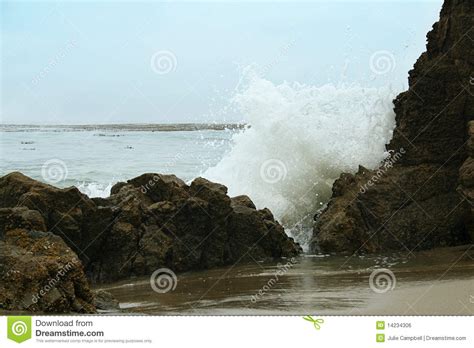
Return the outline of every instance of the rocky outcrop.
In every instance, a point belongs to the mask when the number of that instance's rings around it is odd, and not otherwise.
[[[466,201],[470,203],[467,210],[465,215],[464,222],[465,226],[466,226],[472,240],[474,240],[474,170],[474,121],[470,121],[468,127],[468,139],[467,144],[468,156],[462,165],[459,171],[459,183],[458,192],[465,197]]]
[[[22,310],[36,312],[60,312],[67,313],[71,312],[90,313],[96,312],[93,303],[94,298],[77,255],[66,245],[60,237],[46,231],[44,219],[38,212],[24,207],[0,208],[0,309],[9,310]]]
[[[472,237],[472,196],[461,194],[457,189],[460,179],[465,191],[469,189],[473,179],[472,160],[468,159],[466,126],[474,116],[474,2],[470,0],[445,0],[439,20],[428,35],[427,51],[422,54],[409,74],[409,89],[395,99],[396,126],[392,140],[387,148],[393,156],[375,170],[369,170],[361,167],[356,174],[342,174],[333,187],[333,195],[326,208],[316,218],[312,243],[313,250],[328,252],[378,252],[386,250],[400,250],[407,251],[468,243]]]
[[[89,198],[74,187],[61,189],[38,182],[19,173],[12,173],[0,178],[0,203],[2,208],[23,207],[34,215],[30,223],[38,226],[23,225],[26,230],[41,229],[59,236],[79,257],[89,279],[95,282],[111,281],[134,276],[149,275],[158,268],[167,267],[175,272],[202,269],[256,259],[285,257],[297,255],[302,250],[292,239],[287,237],[282,227],[267,209],[257,210],[249,198],[238,197],[233,200],[227,195],[227,187],[198,178],[188,185],[173,175],[144,174],[127,182],[118,183],[112,188],[110,198]],[[10,226],[19,227],[19,223],[9,219]]]

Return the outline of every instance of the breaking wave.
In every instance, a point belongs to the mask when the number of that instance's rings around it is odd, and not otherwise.
[[[385,145],[391,138],[395,124],[392,100],[397,93],[390,88],[365,88],[359,85],[333,85],[313,86],[297,83],[275,84],[259,76],[251,70],[246,70],[244,81],[231,101],[244,116],[249,127],[234,135],[232,148],[217,165],[204,172],[203,177],[227,185],[231,196],[243,194],[250,196],[258,208],[268,207],[292,235],[303,245],[308,243],[310,225],[314,215],[330,198],[332,184],[342,172],[355,172],[359,164],[373,169],[387,156]]]

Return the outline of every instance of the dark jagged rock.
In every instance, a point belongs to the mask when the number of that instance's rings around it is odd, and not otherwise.
[[[114,215],[112,208],[99,208],[96,203],[74,187],[61,189],[37,181],[16,172],[0,178],[0,208],[19,207],[26,207],[39,213],[44,221],[46,230],[60,236],[74,252],[76,252],[82,261],[88,261],[90,257],[98,252],[104,237],[103,232],[108,229]]]
[[[112,274],[116,277],[150,274],[157,268],[165,266],[177,272],[215,267],[253,258],[278,257],[296,255],[301,248],[288,238],[279,224],[272,220],[275,226],[267,225],[256,209],[252,209],[247,214],[256,214],[262,229],[257,229],[250,223],[235,225],[239,211],[232,205],[225,186],[208,181],[202,178],[195,179],[189,186],[175,176],[152,174],[145,174],[124,184],[120,182],[113,190],[114,194],[108,199],[108,206],[117,209],[117,217],[103,247],[103,256],[94,265],[95,269],[93,273],[101,279],[108,279]]]
[[[233,197],[231,200],[231,204],[233,207],[238,206],[245,206],[249,208],[256,209],[256,207],[252,201],[248,196],[244,195],[240,195],[240,196]]]
[[[312,249],[327,252],[378,252],[388,250],[410,250],[462,244],[470,242],[473,232],[472,188],[473,176],[472,159],[468,159],[468,152],[473,153],[472,140],[467,139],[467,123],[474,118],[474,81],[472,75],[474,68],[474,2],[470,0],[445,0],[439,20],[428,35],[427,51],[422,54],[409,74],[409,89],[395,99],[396,126],[392,140],[387,147],[397,158],[373,171],[362,168],[355,175],[343,174],[334,184],[332,198],[323,212],[317,217],[312,243]],[[462,195],[457,188],[460,180],[462,184]]]
[[[73,187],[61,189],[38,182],[19,173],[12,173],[0,178],[1,208],[17,207],[19,216],[29,213],[31,223],[26,225],[20,217],[13,225],[32,229],[40,227],[61,237],[80,258],[89,278],[94,281],[110,281],[133,276],[149,275],[158,268],[167,267],[176,272],[207,268],[255,259],[294,256],[302,250],[292,239],[287,237],[283,229],[268,210],[257,210],[249,198],[229,198],[226,187],[200,178],[194,180],[189,186],[173,175],[144,174],[125,183],[118,183],[112,188],[110,197],[91,199]],[[0,225],[5,220],[0,208]]]
[[[80,261],[77,256],[64,242],[59,236],[45,231],[45,224],[40,214],[36,211],[30,210],[24,207],[0,209],[0,228],[1,232],[0,245],[0,308],[8,310],[25,310],[35,312],[45,312],[66,313],[71,312],[94,313],[93,295],[90,289]]]

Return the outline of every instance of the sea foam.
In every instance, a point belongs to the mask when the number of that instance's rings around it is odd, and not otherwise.
[[[385,145],[391,138],[395,124],[392,100],[396,94],[391,88],[365,88],[358,85],[339,85],[327,84],[319,87],[295,83],[274,84],[251,71],[246,71],[245,81],[231,101],[245,117],[248,128],[234,135],[232,148],[217,165],[205,171],[202,175],[210,180],[228,185],[230,196],[247,194],[259,208],[268,207],[291,234],[305,247],[308,243],[313,216],[330,198],[332,185],[342,172],[355,172],[359,164],[373,169],[387,156]]]
[[[105,198],[109,196],[110,194],[111,189],[113,185],[112,183],[107,184],[103,184],[92,182],[88,183],[84,182],[78,182],[76,185],[79,190],[83,193],[90,197],[96,197]]]

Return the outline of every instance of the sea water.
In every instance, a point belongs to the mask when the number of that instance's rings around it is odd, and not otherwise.
[[[129,130],[137,128],[125,125],[112,130],[99,127],[95,130],[77,127],[71,128],[66,126],[39,128],[10,126],[6,132],[5,126],[0,134],[1,168],[1,175],[14,171],[19,171],[35,179],[61,187],[75,185],[83,192],[92,197],[105,197],[109,195],[111,186],[118,181],[124,181],[145,173],[155,173],[174,174],[188,182],[197,177],[210,166],[215,165],[229,148],[233,132],[229,130],[220,131],[210,130],[188,131],[143,131]]]
[[[2,125],[0,129],[1,175],[17,170],[35,179],[61,187],[74,185],[91,197],[107,197],[113,184],[130,179],[144,173],[174,174],[188,182],[199,176],[227,185],[231,196],[247,194],[259,208],[268,207],[285,227],[286,231],[306,247],[310,238],[313,216],[330,198],[332,185],[342,172],[355,172],[359,165],[374,169],[386,155],[385,144],[390,140],[394,126],[393,99],[396,93],[389,88],[366,88],[356,85],[326,85],[317,87],[293,83],[275,84],[249,71],[231,102],[247,122],[244,128],[229,128],[213,125],[194,127],[182,125],[123,125],[53,126],[45,127]]]

